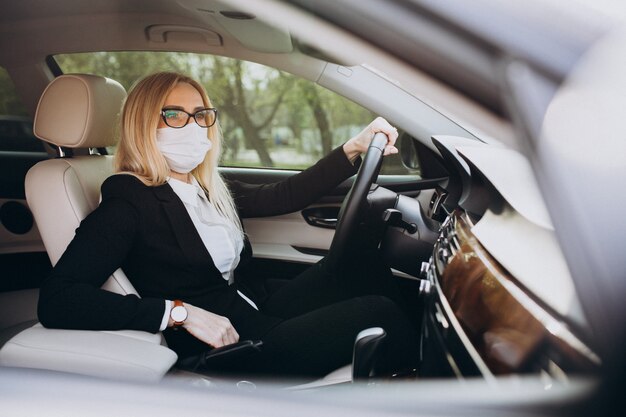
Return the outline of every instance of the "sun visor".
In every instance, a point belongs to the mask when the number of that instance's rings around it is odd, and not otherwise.
[[[200,40],[210,46],[222,46],[223,42],[221,36],[215,32],[204,28],[179,25],[153,25],[146,28],[146,35],[151,42],[164,43],[174,43],[178,42],[182,43],[196,40]]]
[[[207,29],[213,30],[221,34],[225,45],[234,39],[247,49],[258,52],[267,53],[289,53],[293,51],[294,47],[291,36],[286,26],[270,25],[262,21],[255,15],[244,11],[236,10],[226,2],[210,0],[187,0],[178,2],[179,5],[200,16],[206,24]]]
[[[247,48],[255,51],[267,53],[287,53],[292,52],[294,48],[290,34],[286,28],[279,28],[266,24],[251,14],[232,11],[224,10],[214,14],[214,17],[225,30]]]

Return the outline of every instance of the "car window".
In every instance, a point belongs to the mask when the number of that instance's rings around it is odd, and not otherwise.
[[[34,136],[32,128],[32,121],[18,96],[8,73],[4,68],[0,67],[0,151],[19,152],[44,152],[46,151],[42,142]]]
[[[163,52],[98,52],[90,53],[56,55],[55,59],[63,73],[87,73],[105,76],[118,81],[128,90],[137,80],[151,73],[165,70],[185,73],[200,81],[206,88],[213,103],[217,107],[225,144],[221,165],[233,167],[256,167],[300,170],[306,168],[363,129],[376,115],[364,108],[314,83],[267,66],[236,59],[200,54]],[[399,157],[386,158],[382,173],[391,174],[417,173],[404,167]]]

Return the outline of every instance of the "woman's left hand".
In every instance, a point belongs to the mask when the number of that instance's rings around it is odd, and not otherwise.
[[[388,137],[388,141],[384,151],[383,155],[398,154],[398,149],[394,146],[398,136],[397,129],[389,124],[383,117],[378,117],[373,121],[360,133],[346,142],[343,146],[344,151],[349,160],[353,161],[361,154],[367,152],[369,146],[375,134],[379,132],[385,133]]]

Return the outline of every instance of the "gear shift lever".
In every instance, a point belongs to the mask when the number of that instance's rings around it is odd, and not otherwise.
[[[368,379],[372,374],[385,339],[387,334],[384,329],[379,327],[375,327],[362,330],[355,339],[353,356],[352,381],[363,380]]]

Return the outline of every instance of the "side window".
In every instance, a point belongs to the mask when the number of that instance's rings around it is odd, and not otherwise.
[[[15,88],[7,72],[4,68],[0,67],[0,151],[19,152],[46,152],[43,143],[34,136],[32,129],[32,122],[16,93]]]
[[[249,62],[213,57],[212,62],[212,80],[203,80],[209,92],[222,109],[222,127],[226,145],[222,163],[227,166],[280,168],[285,169],[304,169],[363,129],[375,116],[367,110],[311,82],[271,68]]]
[[[181,72],[192,76],[204,85],[214,105],[219,110],[219,119],[224,138],[224,148],[221,165],[235,167],[255,167],[302,170],[306,168],[362,130],[376,115],[364,108],[314,83],[275,69],[255,63],[217,56],[182,53],[128,52],[100,52],[54,56],[64,73],[81,72],[102,75],[117,80],[128,89],[139,79],[148,74],[165,70]],[[382,174],[399,174],[414,173],[403,166],[399,157],[385,158]]]

